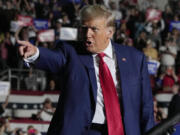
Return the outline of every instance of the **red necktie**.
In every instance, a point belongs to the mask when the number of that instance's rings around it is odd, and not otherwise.
[[[102,93],[104,98],[105,110],[107,122],[108,130],[108,135],[124,135],[124,131],[123,126],[121,114],[119,101],[116,89],[110,72],[108,67],[102,58],[106,55],[103,53],[98,54],[98,55],[100,59],[99,64],[99,74],[100,82],[102,90]]]

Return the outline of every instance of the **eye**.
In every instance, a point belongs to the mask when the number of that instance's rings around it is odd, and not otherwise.
[[[95,27],[91,27],[91,29],[95,32],[97,32],[99,29]]]

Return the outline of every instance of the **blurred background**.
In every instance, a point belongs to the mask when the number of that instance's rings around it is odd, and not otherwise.
[[[79,27],[79,12],[82,7],[89,4],[102,4],[106,6],[112,11],[115,16],[116,22],[116,30],[112,40],[122,45],[134,47],[146,55],[148,68],[154,100],[154,113],[156,124],[167,118],[174,115],[174,113],[180,111],[180,97],[179,93],[180,77],[180,0],[0,0],[0,104],[0,135],[38,135],[43,134],[45,135],[56,106],[60,93],[63,89],[61,87],[61,74],[53,74],[32,68],[27,68],[18,53],[18,45],[15,38],[23,40],[29,41],[36,46],[40,46],[54,50],[61,46],[64,41],[78,46],[80,40]],[[180,124],[176,124],[177,131],[173,135],[178,135]]]

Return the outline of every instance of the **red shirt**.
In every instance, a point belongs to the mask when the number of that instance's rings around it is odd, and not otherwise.
[[[165,75],[163,79],[162,85],[164,86],[162,87],[167,86],[172,87],[174,85],[175,81],[172,76],[166,75]]]

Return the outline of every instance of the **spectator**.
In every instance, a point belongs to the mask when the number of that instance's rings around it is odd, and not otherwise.
[[[41,134],[36,128],[35,129],[33,125],[29,125],[27,128],[27,135],[41,135]]]
[[[148,34],[152,34],[153,32],[154,27],[158,33],[161,33],[165,28],[165,23],[162,17],[161,20],[158,21],[158,20],[147,21],[147,23],[145,27],[145,31],[146,30]]]
[[[54,81],[53,79],[49,81],[49,84],[47,89],[48,91],[52,91],[56,90],[56,86],[55,79]]]
[[[165,28],[163,32],[161,33],[162,35],[162,40],[166,39],[164,38],[167,37],[167,33],[169,32],[169,27],[170,23],[173,19],[173,14],[174,14],[170,5],[168,3],[165,8],[165,11],[162,12],[162,16],[164,20],[165,24]]]
[[[67,14],[65,13],[63,13],[62,18],[62,26],[71,26],[71,23],[69,18]]]
[[[27,90],[35,90],[33,91],[37,90],[38,87],[37,78],[36,74],[34,73],[32,68],[30,68],[28,76],[25,78],[25,82]]]
[[[5,119],[1,119],[0,122],[0,135],[9,135],[13,132],[12,131],[10,127],[10,123],[8,119],[9,118],[3,118]]]
[[[9,31],[5,33],[5,38],[3,43],[5,48],[1,51],[3,51],[3,54],[2,54],[4,58],[5,61],[6,59],[6,64],[7,64],[6,68],[9,67],[13,67],[14,62],[13,62],[15,55],[16,57],[14,50],[15,52],[15,48],[14,45],[12,41],[12,36]]]
[[[25,135],[25,132],[20,128],[15,128],[12,133],[11,135]]]
[[[179,89],[179,85],[180,84],[176,83],[172,86],[174,87],[172,88],[174,96],[173,96],[171,101],[169,105],[168,112],[168,117],[170,117],[177,113],[178,112],[180,112],[180,96]]]
[[[126,43],[124,43],[128,46],[132,46],[130,47],[134,46],[133,41],[131,38],[127,38]]]
[[[176,75],[173,67],[170,66],[166,68],[165,77],[164,75],[162,82],[164,92],[165,91],[172,91],[172,88],[176,81],[177,83],[178,79],[177,75]]]
[[[8,68],[7,63],[8,56],[8,52],[7,47],[4,40],[6,39],[3,39],[0,43],[0,65],[1,65],[0,69],[3,70]]]
[[[115,16],[115,20],[121,20],[122,18],[122,13],[118,10],[118,6],[116,5],[115,1],[110,1],[109,3],[110,9],[114,15]]]
[[[156,6],[156,4],[154,0],[144,0],[146,1],[141,1],[141,3],[139,5],[140,9],[144,11],[146,11],[146,9],[151,8],[155,8]]]
[[[4,113],[6,108],[8,104],[9,97],[9,93],[6,98],[4,103],[0,105],[0,116]]]
[[[48,98],[46,98],[43,104],[43,108],[38,112],[36,116],[37,118],[37,119],[45,121],[51,121],[53,115],[55,111],[55,109],[52,105],[52,101]]]
[[[62,25],[63,21],[60,17],[59,19],[57,19],[55,26],[55,40],[58,41],[60,37],[60,32]]]
[[[147,39],[146,47],[144,48],[143,49],[144,54],[147,56],[148,60],[154,60],[158,61],[159,60],[158,55],[158,51],[154,48],[153,47],[154,42],[153,41],[149,39],[148,41]]]
[[[15,135],[25,135],[25,133],[20,127],[18,130],[17,128]]]
[[[130,30],[130,36],[129,34],[130,38],[134,39],[135,38],[136,24],[135,26],[136,22],[135,24],[136,20],[138,20],[139,13],[136,7],[134,6],[130,6],[127,12],[127,16],[125,20],[126,20],[128,29]]]
[[[155,98],[153,102],[154,104],[154,114],[155,122],[158,123],[162,120],[166,118],[167,117],[165,113],[163,112],[162,108],[158,107],[158,104],[156,99]]]
[[[135,48],[141,51],[143,51],[143,48],[145,48],[147,39],[147,33],[145,31],[141,31],[139,37],[136,39],[135,44]]]
[[[45,12],[46,9],[45,0],[38,0],[35,4],[36,18],[43,19],[47,18],[46,17],[46,10]]]
[[[175,42],[173,38],[169,38],[171,39],[167,39],[165,43],[165,46],[160,47],[161,55],[161,63],[163,67],[164,68],[168,66],[175,66],[175,61],[177,53],[177,47]]]
[[[156,28],[153,28],[152,33],[147,37],[150,39],[154,42],[154,45],[151,47],[158,49],[159,49],[159,48],[162,44],[161,35],[159,34],[161,34],[158,29],[159,28],[154,27]]]
[[[174,28],[172,30],[172,36],[177,45],[177,49],[180,50],[180,33],[178,29]]]

